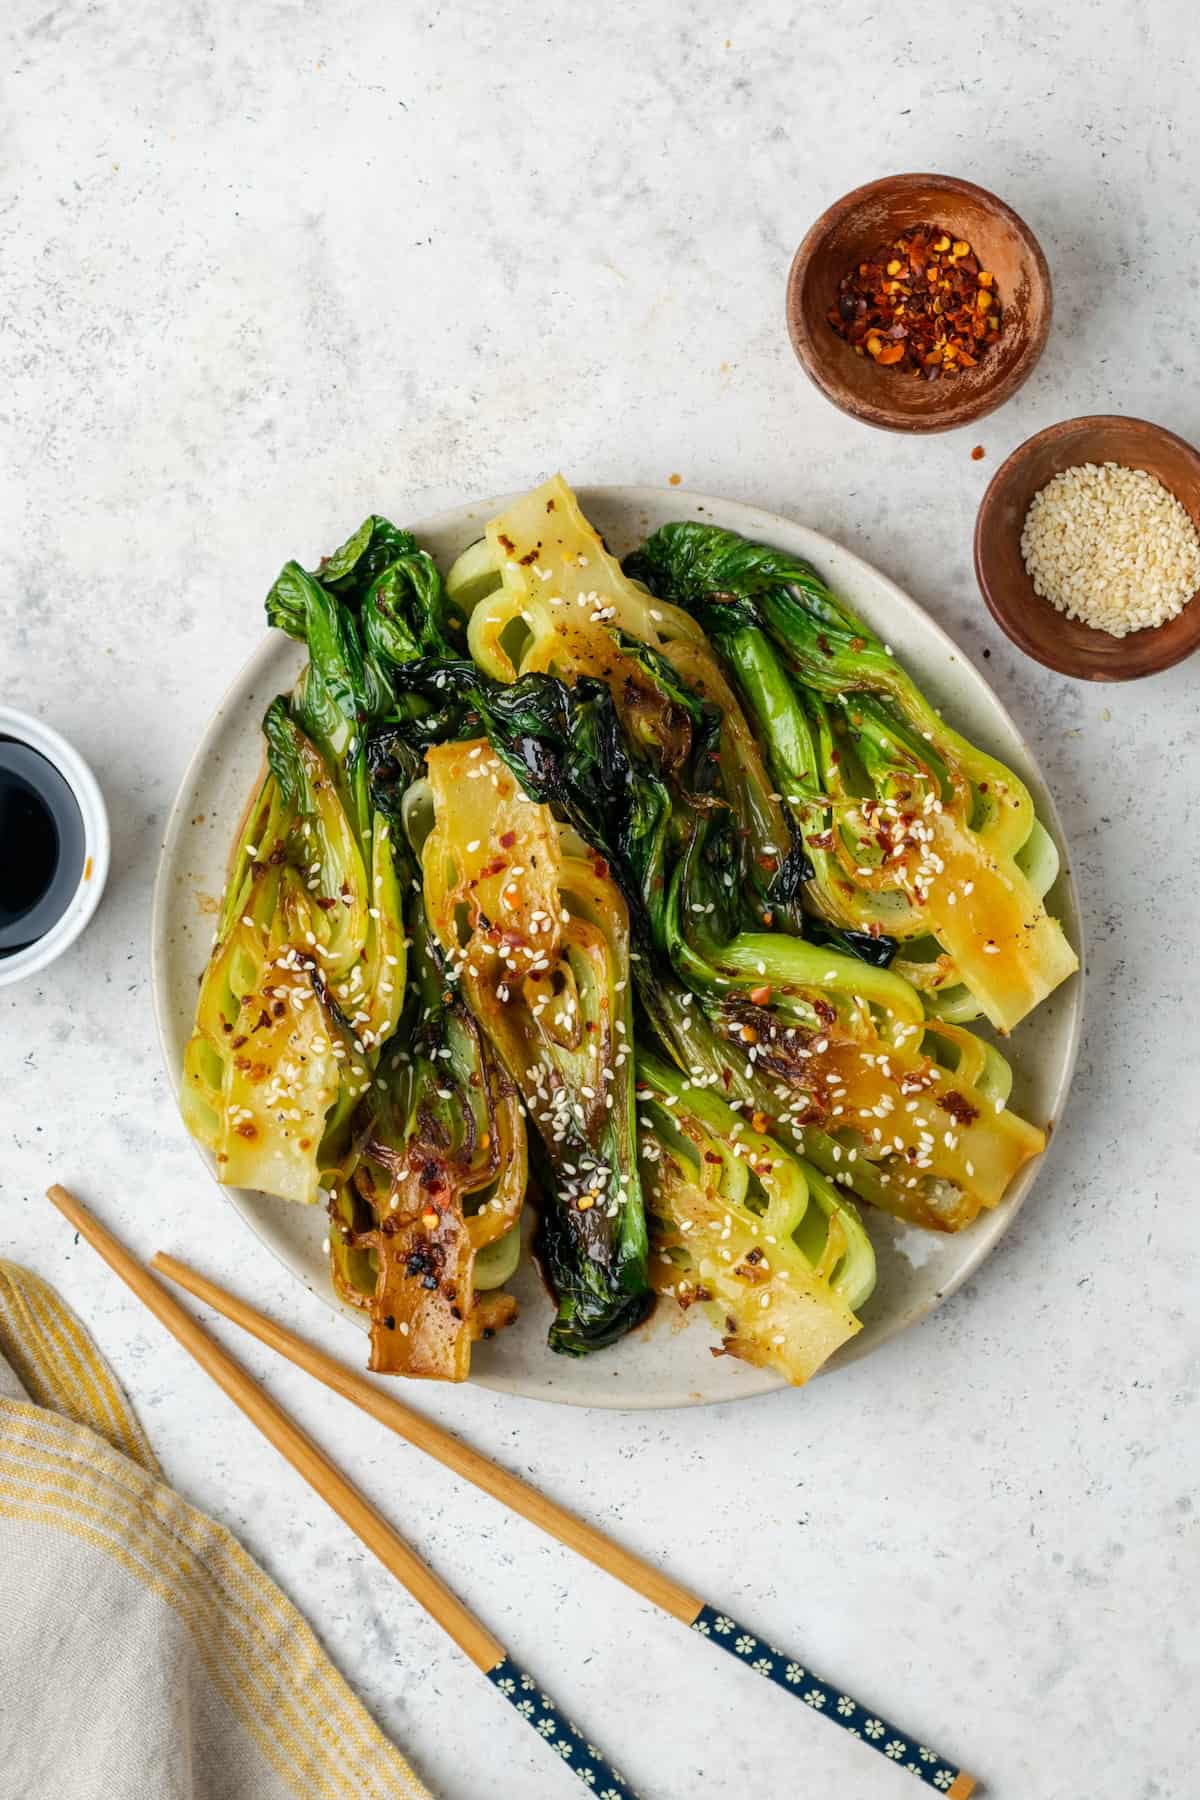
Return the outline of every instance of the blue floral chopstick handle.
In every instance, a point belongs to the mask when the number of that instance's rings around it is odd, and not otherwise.
[[[530,1675],[506,1656],[485,1674],[518,1713],[587,1787],[592,1800],[638,1800],[636,1793],[608,1762],[597,1747],[586,1740],[576,1725],[565,1719],[553,1701]]]
[[[966,1800],[976,1787],[975,1779],[931,1747],[919,1743],[785,1653],[765,1643],[726,1614],[704,1605],[692,1623],[691,1628],[720,1646],[753,1671],[771,1681],[876,1750],[950,1800]]]

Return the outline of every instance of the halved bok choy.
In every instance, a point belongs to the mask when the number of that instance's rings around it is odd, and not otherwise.
[[[676,980],[656,982],[654,1022],[682,1069],[751,1109],[760,1128],[786,1137],[839,1183],[894,1214],[931,1228],[956,1231],[999,1202],[1014,1174],[1045,1146],[1043,1134],[1007,1108],[1003,1060],[966,1031],[928,1020],[919,994],[901,974],[784,930],[746,929],[743,904],[726,879],[733,856],[728,819],[697,796],[676,790],[673,817],[677,833],[663,878],[659,932]],[[944,1048],[942,1062],[928,1053],[927,1044]]]
[[[722,1352],[756,1365],[774,1368],[795,1386],[807,1381],[834,1351],[862,1328],[856,1314],[874,1289],[876,1259],[854,1205],[820,1171],[753,1126],[711,1091],[702,1090],[662,1059],[640,1050],[638,1061],[639,1151],[653,1246],[652,1272],[656,1288],[686,1309],[695,1305],[709,1317],[720,1336]]]
[[[364,799],[356,769],[305,732],[303,724],[306,680],[296,695],[274,701],[264,721],[269,771],[243,823],[184,1061],[181,1106],[188,1129],[213,1153],[220,1181],[311,1204],[320,1197],[324,1172],[346,1155],[352,1111],[367,1089],[379,1049],[394,1032],[404,996],[405,950],[392,825]]]
[[[553,1349],[580,1355],[615,1341],[644,1316],[650,1303],[646,1236],[634,1142],[632,1017],[628,918],[624,902],[601,856],[526,793],[485,737],[431,746],[427,751],[429,821],[421,850],[425,910],[449,980],[465,1000],[518,1091],[537,1135],[534,1168],[541,1194],[538,1247],[558,1304],[549,1336]]]
[[[393,667],[421,654],[449,653],[440,575],[410,534],[373,515],[316,572],[288,562],[266,596],[267,621],[307,645],[309,659],[292,693],[274,700],[264,719],[267,772],[240,826],[184,1068],[182,1108],[187,1127],[214,1155],[219,1180],[310,1204],[322,1193],[324,1172],[344,1166],[352,1139],[351,1118],[370,1081],[379,1052],[396,1028],[405,994],[405,935],[400,916],[399,847],[392,823],[371,799],[366,744],[371,726],[394,711]]]
[[[459,1382],[469,1375],[472,1345],[515,1320],[518,1305],[503,1289],[520,1258],[520,1221],[528,1176],[524,1122],[515,1089],[461,998],[449,988],[417,897],[410,905],[413,928],[412,982],[401,1029],[383,1053],[367,1096],[356,1113],[354,1155],[332,1194],[330,1244],[334,1287],[344,1300],[370,1313],[371,1370]]]

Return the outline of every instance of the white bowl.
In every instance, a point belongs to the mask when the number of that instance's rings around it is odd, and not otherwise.
[[[110,837],[107,813],[100,789],[88,765],[70,743],[45,723],[15,709],[0,705],[0,738],[12,738],[39,753],[59,771],[79,805],[84,831],[84,860],[80,882],[66,908],[54,925],[39,940],[0,960],[0,988],[45,969],[75,941],[87,925],[99,904],[109,869]]]

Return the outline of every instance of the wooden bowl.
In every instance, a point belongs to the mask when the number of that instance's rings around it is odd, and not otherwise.
[[[1019,217],[997,197],[968,181],[934,174],[903,174],[876,180],[845,195],[819,218],[796,251],[788,278],[787,313],[792,346],[809,377],[838,408],[875,427],[905,432],[938,432],[965,425],[1003,404],[1029,376],[1045,344],[1052,315],[1052,288],[1047,263],[1037,240]],[[968,241],[995,278],[1003,313],[1002,331],[975,368],[933,382],[877,364],[837,336],[827,318],[842,277],[858,260],[921,222],[935,224]]]
[[[1115,462],[1150,473],[1175,495],[1200,530],[1200,453],[1185,441],[1150,421],[1111,415],[1081,417],[1056,424],[1028,439],[998,468],[979,507],[974,538],[974,560],[978,582],[990,612],[1014,643],[1045,666],[1078,679],[1119,681],[1159,672],[1182,660],[1200,644],[1200,591],[1173,620],[1117,638],[1059,613],[1049,601],[1037,595],[1021,554],[1020,541],[1028,507],[1035,494],[1055,475],[1078,464]]]

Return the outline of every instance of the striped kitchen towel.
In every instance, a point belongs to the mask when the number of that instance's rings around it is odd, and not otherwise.
[[[427,1790],[338,1676],[303,1619],[226,1530],[190,1507],[165,1484],[153,1452],[114,1376],[79,1322],[42,1279],[0,1260],[0,1800],[367,1800],[431,1800]]]

